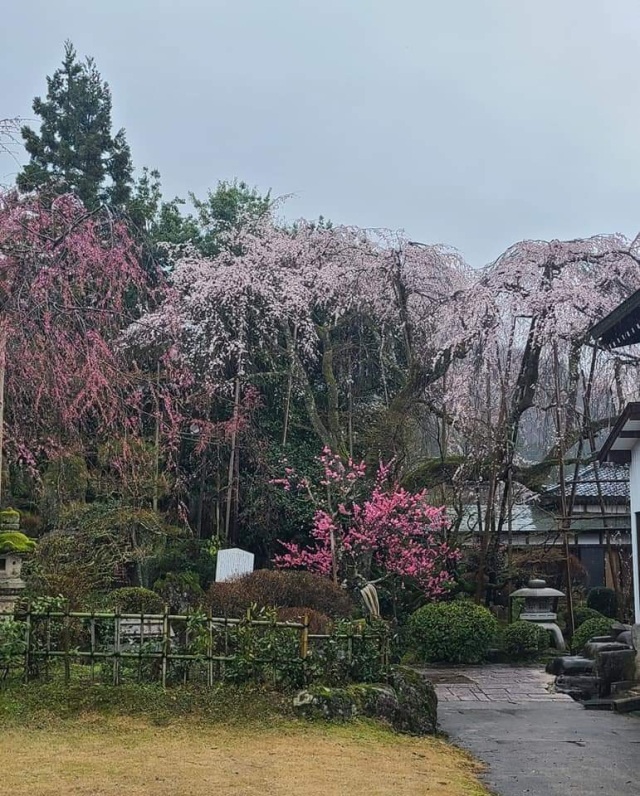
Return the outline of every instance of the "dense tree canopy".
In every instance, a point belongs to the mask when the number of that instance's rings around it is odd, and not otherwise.
[[[49,77],[47,97],[33,102],[41,130],[21,129],[30,160],[17,177],[18,188],[0,196],[0,413],[3,501],[39,508],[39,524],[52,528],[63,514],[61,504],[114,501],[143,512],[150,510],[190,528],[192,546],[172,549],[154,571],[160,578],[175,565],[201,574],[210,570],[211,548],[231,542],[247,545],[265,562],[283,552],[326,573],[337,537],[344,550],[366,540],[347,567],[407,574],[428,594],[440,594],[448,582],[454,549],[464,532],[465,505],[474,504],[479,592],[503,542],[511,507],[524,486],[537,491],[561,462],[586,460],[595,450],[597,437],[638,387],[637,355],[595,351],[587,330],[640,285],[640,244],[616,235],[569,241],[521,241],[484,269],[472,269],[453,248],[412,242],[403,233],[306,220],[287,223],[277,216],[282,203],[239,180],[222,181],[203,198],[164,199],[158,171],[145,169],[135,182],[124,132],[111,133],[111,93],[91,59],[81,63],[68,43],[62,67]],[[325,448],[343,463],[361,461],[370,476],[362,496],[343,508],[311,505],[276,484],[290,470],[304,483],[322,483],[318,454]],[[385,488],[374,480],[380,461],[391,462]],[[15,131],[15,122],[0,123],[0,148]],[[447,519],[426,501],[448,505]],[[411,559],[422,561],[423,575],[411,569]]]
[[[99,73],[93,59],[79,60],[71,42],[66,42],[63,63],[47,80],[47,94],[45,99],[35,97],[32,108],[41,121],[39,133],[27,125],[22,127],[22,137],[30,160],[18,175],[17,182],[19,188],[24,191],[46,188],[50,192],[61,194],[74,192],[87,208],[92,209],[103,203],[113,208],[124,208],[130,199],[132,183],[132,166],[130,152],[123,128],[113,134],[111,117],[112,105],[111,90]]]

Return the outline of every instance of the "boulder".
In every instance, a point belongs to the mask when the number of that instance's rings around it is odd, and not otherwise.
[[[423,735],[434,734],[437,730],[437,696],[433,684],[422,675],[410,668],[397,666],[392,668],[389,681],[398,698],[398,707],[391,719],[392,724],[396,730],[414,735]]]
[[[633,647],[632,630],[628,630],[620,632],[615,640],[619,643],[627,644],[631,649]]]
[[[612,624],[611,629],[613,635],[618,635],[623,632],[631,631],[633,626],[629,624],[623,623],[617,621]]]
[[[613,683],[633,680],[635,673],[635,651],[631,649],[624,649],[620,650],[601,650],[595,654],[595,672],[598,679],[599,689],[599,696],[604,697],[611,695],[611,687]]]
[[[399,732],[415,735],[434,734],[437,730],[437,697],[433,685],[421,675],[412,669],[392,666],[388,684],[359,684],[336,688],[316,685],[299,692],[294,696],[293,705],[302,715],[340,721],[346,721],[362,716],[384,720]]]
[[[587,700],[592,698],[599,693],[598,681],[595,676],[586,674],[563,674],[557,677],[555,684],[555,692],[567,694],[577,700]]]
[[[590,641],[585,645],[584,652],[586,657],[595,658],[599,652],[609,651],[626,650],[630,648],[626,645],[618,642],[600,642]]]
[[[571,674],[589,674],[593,672],[595,664],[594,660],[576,655],[574,656],[561,656],[554,658],[547,664],[546,669],[547,673],[554,675]]]

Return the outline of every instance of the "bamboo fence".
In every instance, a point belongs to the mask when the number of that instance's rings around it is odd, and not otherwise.
[[[123,669],[138,682],[160,681],[163,687],[176,680],[175,670],[170,678],[171,668],[179,667],[181,680],[186,684],[195,667],[209,686],[225,678],[226,667],[244,657],[237,635],[244,627],[256,632],[271,630],[276,649],[273,653],[260,656],[249,655],[251,665],[255,668],[263,664],[275,667],[294,664],[305,666],[313,649],[330,640],[336,640],[341,646],[341,655],[350,664],[358,644],[368,639],[377,645],[382,667],[386,671],[389,661],[388,634],[382,631],[360,628],[330,635],[310,633],[308,616],[304,616],[301,622],[281,622],[248,617],[239,619],[201,614],[172,614],[167,606],[162,613],[86,612],[65,610],[35,611],[30,607],[14,616],[25,625],[25,644],[23,675],[25,682],[43,675],[48,679],[55,669],[58,674],[62,668],[65,683],[72,681],[72,664],[80,664],[92,683],[98,669],[103,679],[105,664],[110,666],[112,685],[120,685],[125,679]],[[278,652],[280,642],[289,649],[284,658]],[[298,642],[292,645],[293,632]]]

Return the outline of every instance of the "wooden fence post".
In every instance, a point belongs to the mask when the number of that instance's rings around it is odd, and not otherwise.
[[[163,633],[162,656],[162,687],[166,689],[168,660],[170,639],[169,638],[169,606],[165,603],[163,614]]]
[[[120,609],[118,605],[115,610],[114,621],[114,643],[113,666],[113,684],[116,686],[120,684],[120,637],[121,633],[120,622]]]
[[[66,685],[70,682],[70,662],[69,657],[70,637],[70,627],[69,604],[67,603],[63,620],[63,627],[62,631],[63,635],[64,664],[65,680]]]
[[[46,620],[45,643],[45,664],[46,678],[48,681],[50,674],[50,668],[49,664],[50,660],[51,642],[51,615],[50,617],[51,612],[50,605],[47,608]]]
[[[28,683],[29,679],[30,657],[31,633],[31,604],[29,600],[27,605],[27,609],[25,621],[25,644],[24,667],[24,682]]]
[[[303,626],[301,630],[300,639],[300,657],[303,661],[308,657],[309,634],[309,617],[306,613],[303,618]]]
[[[143,682],[142,673],[142,662],[143,658],[142,655],[144,643],[144,612],[141,608],[140,621],[140,636],[138,648],[138,682],[141,683]]]
[[[95,615],[95,611],[92,609],[90,619],[90,659],[91,681],[93,684],[95,681],[95,662],[96,640]]]
[[[210,609],[209,607],[207,615],[207,629],[208,633],[207,646],[207,682],[209,687],[213,687],[213,628],[211,607]]]

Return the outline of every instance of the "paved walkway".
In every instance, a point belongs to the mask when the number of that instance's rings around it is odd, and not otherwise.
[[[462,669],[429,669],[428,677],[435,684],[440,704],[451,702],[504,702],[514,704],[541,701],[545,702],[554,701],[573,702],[570,696],[553,693],[551,689],[555,678],[545,673],[541,667],[513,667],[505,665],[479,667],[466,667]]]
[[[638,796],[640,789],[640,717],[597,711],[588,711],[568,697],[548,691],[552,681],[539,667],[488,666],[424,671],[435,682],[439,697],[439,720],[442,728],[453,740],[487,765],[485,780],[488,786],[501,796]]]

